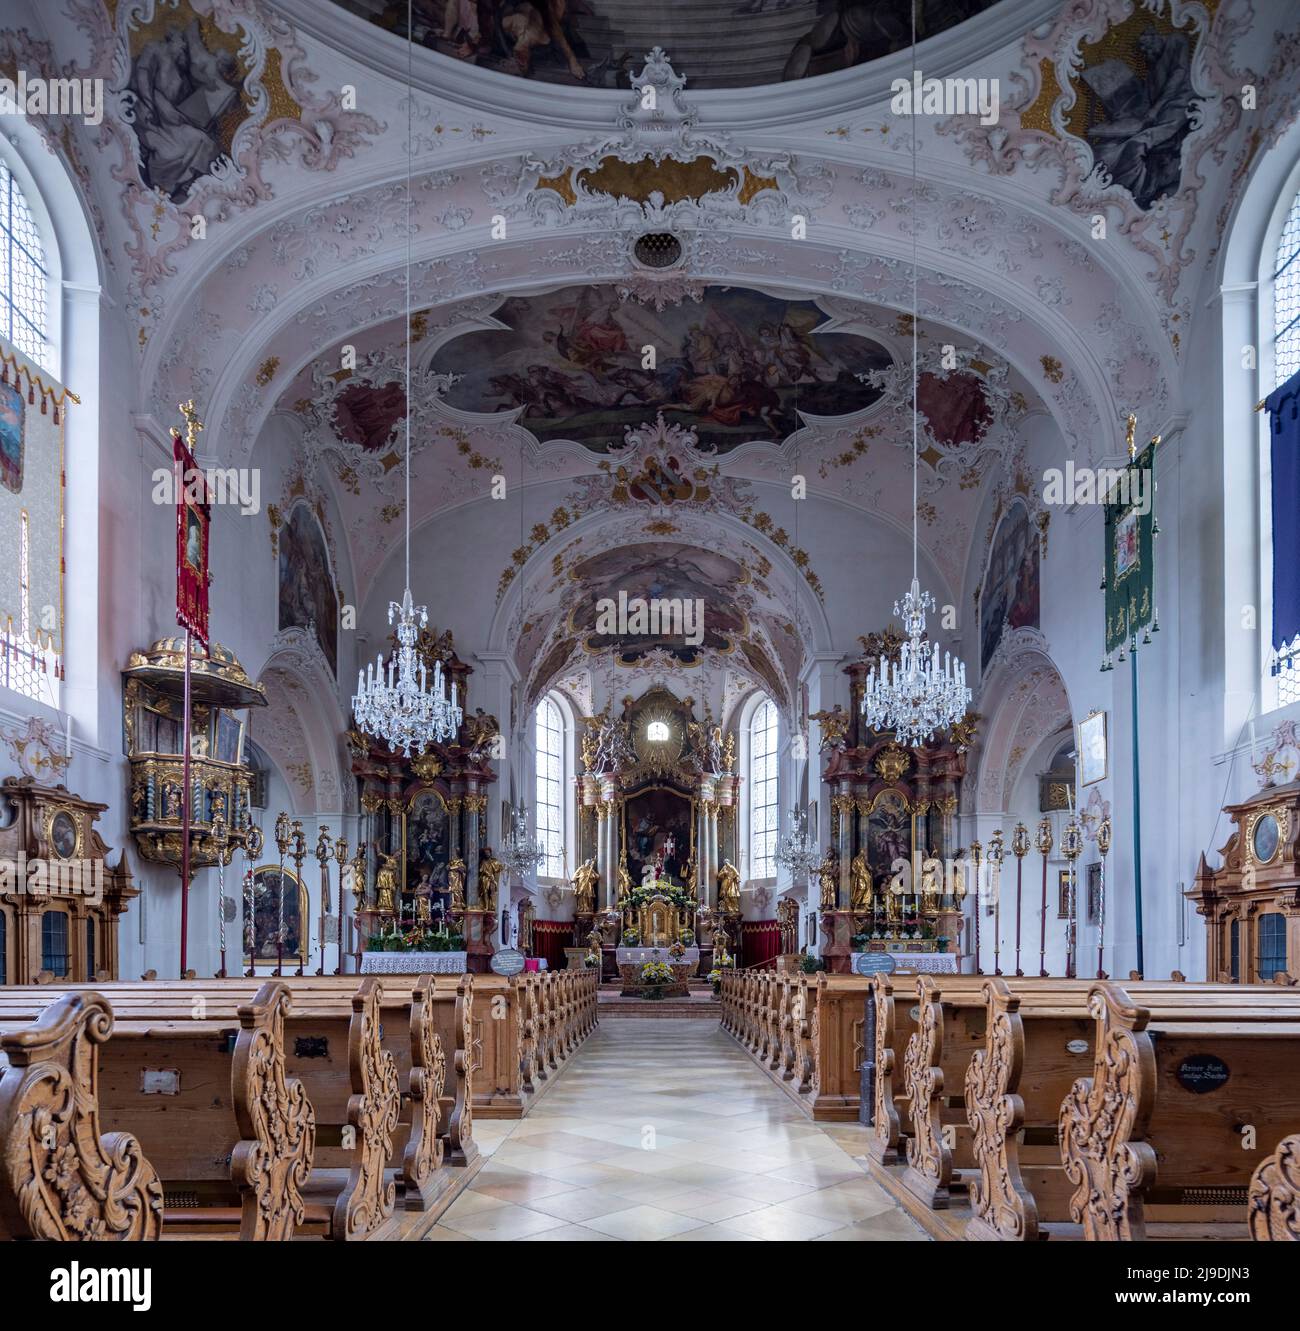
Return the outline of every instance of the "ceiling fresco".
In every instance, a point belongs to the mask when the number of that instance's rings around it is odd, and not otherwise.
[[[518,421],[541,441],[576,440],[599,452],[621,445],[624,432],[661,413],[668,422],[692,427],[703,451],[722,453],[757,439],[778,444],[798,427],[797,415],[844,416],[864,410],[879,399],[882,389],[859,378],[886,370],[893,362],[883,347],[863,336],[815,331],[830,320],[814,302],[785,300],[753,290],[709,287],[698,302],[684,301],[661,310],[621,299],[615,287],[581,285],[540,295],[508,298],[492,315],[505,328],[461,335],[437,350],[433,370],[459,377],[445,398],[450,406],[469,412],[513,412],[523,408]]]
[[[414,0],[411,26],[417,43],[452,58],[495,71],[542,81],[599,88],[621,88],[650,47],[663,46],[690,75],[695,89],[759,86],[842,70],[892,53],[910,44],[910,26],[906,7],[855,0],[672,0]],[[917,40],[925,40],[989,8],[996,0],[919,0]],[[407,6],[399,0],[333,0],[336,4],[402,37],[407,37]]]

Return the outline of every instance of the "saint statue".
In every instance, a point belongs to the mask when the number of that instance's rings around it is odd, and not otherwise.
[[[395,910],[395,896],[397,885],[396,854],[385,854],[376,875],[377,908],[380,913],[393,914]]]
[[[725,860],[718,872],[718,910],[725,914],[737,914],[741,912],[740,889],[740,876],[738,871],[729,860]]]
[[[851,899],[851,910],[856,913],[870,912],[873,904],[873,893],[871,875],[864,852],[860,850],[852,859],[850,871]]]
[[[575,908],[577,914],[589,914],[595,910],[596,888],[599,877],[595,867],[594,856],[580,864],[572,880],[575,894]]]
[[[620,905],[624,902],[632,890],[633,886],[627,863],[627,853],[625,847],[621,853],[618,874],[618,898]]]
[[[698,877],[695,856],[691,856],[686,865],[686,887],[692,897],[697,897],[698,893]]]
[[[535,911],[532,902],[528,901],[521,912],[519,934],[519,947],[527,956],[531,956],[533,951]]]
[[[922,865],[921,882],[921,892],[922,896],[921,907],[925,912],[938,910],[940,891],[940,883],[943,870],[942,862],[938,858],[932,857],[925,860]]]
[[[497,906],[498,889],[505,866],[495,858],[490,847],[484,847],[478,867],[479,907],[486,912],[495,913]]]
[[[451,909],[456,912],[464,911],[466,905],[465,890],[467,867],[462,857],[454,856],[448,866],[448,886]]]
[[[602,955],[603,940],[602,935],[598,929],[593,929],[589,935],[587,940],[589,952],[599,957]]]
[[[833,851],[828,851],[817,871],[820,884],[820,909],[824,911],[836,910],[838,906],[838,879],[839,873],[838,858]]]

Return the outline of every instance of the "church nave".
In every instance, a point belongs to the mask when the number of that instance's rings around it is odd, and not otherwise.
[[[719,1241],[923,1241],[927,1237],[866,1173],[859,1159],[870,1130],[858,1124],[812,1124],[712,1020],[601,1017],[600,1024],[524,1121],[476,1121],[474,1131],[486,1161],[428,1237],[432,1240]]]

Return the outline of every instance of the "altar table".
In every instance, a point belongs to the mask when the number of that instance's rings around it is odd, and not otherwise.
[[[621,946],[616,949],[616,958],[618,966],[629,965],[640,965],[653,961],[661,961],[676,965],[686,966],[689,974],[694,974],[698,966],[701,951],[698,946],[688,947],[680,958],[670,957],[667,945],[659,948],[647,947],[629,947]]]
[[[462,951],[448,952],[364,952],[361,957],[361,974],[461,974],[467,971],[467,951]]]
[[[960,974],[960,957],[953,953],[927,953],[909,952],[907,953],[889,953],[895,962],[898,971],[911,971],[921,974]]]

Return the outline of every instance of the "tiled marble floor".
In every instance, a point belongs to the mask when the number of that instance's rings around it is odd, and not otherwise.
[[[926,1236],[865,1173],[859,1159],[867,1130],[857,1125],[813,1125],[714,1023],[694,1020],[602,1018],[598,1028],[527,1119],[517,1122],[475,1120],[474,1134],[488,1158],[468,1190],[457,1199],[428,1237],[432,1240],[924,1241]]]

